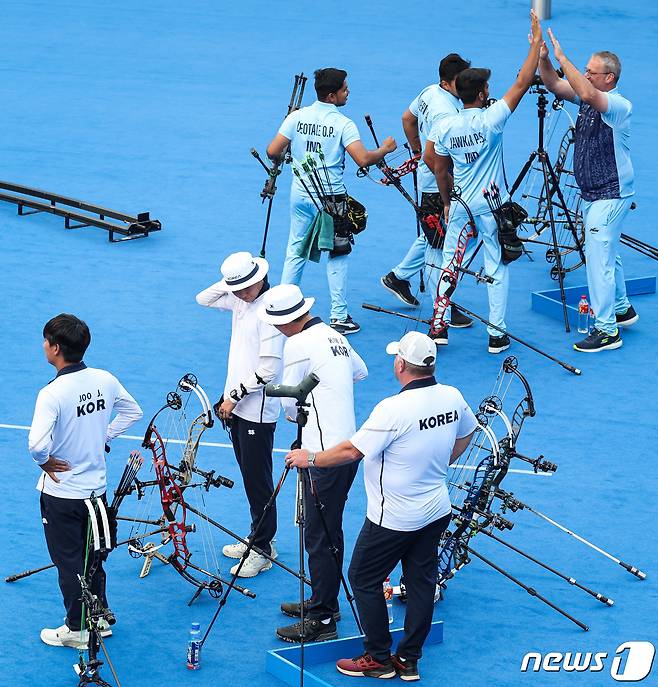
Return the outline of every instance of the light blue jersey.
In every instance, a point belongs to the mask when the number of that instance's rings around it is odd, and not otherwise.
[[[462,198],[474,215],[486,214],[490,211],[482,192],[492,181],[497,183],[500,188],[504,188],[503,159],[503,128],[512,112],[503,98],[486,109],[468,108],[449,118],[445,118],[438,123],[433,132],[436,155],[452,157],[454,184],[460,188]]]
[[[629,147],[632,104],[618,92],[616,88],[607,93],[608,107],[606,113],[601,113],[581,101],[576,127],[574,155],[574,168],[576,180],[580,188],[583,199],[589,201],[629,197],[634,194],[634,174]]]
[[[434,141],[429,134],[439,121],[459,112],[461,108],[461,101],[436,83],[427,87],[413,100],[408,109],[418,120],[418,129],[423,151],[428,139]],[[418,167],[418,179],[420,192],[433,193],[438,192],[436,181],[433,173],[421,158]]]
[[[346,192],[343,182],[343,176],[345,164],[345,148],[361,138],[356,125],[348,118],[340,113],[335,105],[316,101],[310,106],[302,108],[288,115],[279,129],[279,133],[291,141],[291,152],[294,164],[302,174],[302,178],[313,195],[313,189],[302,170],[301,163],[309,153],[316,161],[321,181],[326,194],[342,194]],[[300,195],[307,195],[299,179],[293,173],[292,186]],[[326,178],[319,155],[321,149],[329,175],[329,184]]]

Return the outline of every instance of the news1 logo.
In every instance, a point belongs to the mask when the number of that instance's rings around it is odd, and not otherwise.
[[[537,652],[529,652],[524,655],[520,668],[521,672],[561,672],[602,672],[609,663],[610,676],[617,682],[638,682],[644,680],[651,672],[655,656],[655,646],[649,641],[629,641],[619,645],[610,660],[607,652],[551,652],[544,654]]]

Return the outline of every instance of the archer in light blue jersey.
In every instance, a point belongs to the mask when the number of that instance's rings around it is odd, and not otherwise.
[[[634,189],[634,175],[629,146],[632,104],[616,90],[621,71],[621,64],[616,54],[606,51],[593,53],[583,73],[569,61],[558,42],[549,30],[555,56],[567,79],[561,80],[552,65],[545,44],[540,53],[540,72],[546,87],[559,97],[580,104],[576,126],[574,154],[574,173],[582,195],[585,226],[585,251],[588,286],[591,304],[595,314],[595,329],[589,336],[573,345],[578,352],[594,352],[621,347],[622,343],[618,328],[632,326],[639,318],[627,297],[624,275],[619,249],[622,225],[631,206]]]
[[[495,280],[487,286],[489,305],[489,353],[499,353],[510,347],[509,337],[499,331],[506,330],[505,317],[509,280],[509,266],[503,264],[495,219],[489,211],[482,192],[492,180],[504,188],[502,170],[502,135],[505,124],[532,82],[538,65],[540,48],[543,41],[539,22],[535,13],[531,11],[531,42],[528,54],[514,83],[501,100],[485,109],[489,96],[488,82],[491,70],[468,68],[457,77],[456,87],[465,108],[457,114],[439,121],[432,135],[435,139],[435,175],[445,205],[448,224],[443,251],[442,270],[450,267],[461,232],[469,218],[460,204],[456,203],[451,207],[450,198],[454,185],[459,187],[462,200],[466,203],[474,216],[479,238],[483,244],[485,273]],[[468,259],[475,249],[476,241],[470,240],[464,259]],[[437,343],[448,343],[446,326],[438,338]],[[451,284],[442,280],[439,289],[442,296]],[[438,313],[440,322],[444,313]]]
[[[345,70],[328,68],[315,71],[315,88],[318,100],[310,106],[302,108],[288,115],[266,151],[270,159],[280,159],[289,147],[295,167],[301,172],[303,160],[308,154],[317,162],[322,188],[314,188],[309,179],[303,182],[294,174],[291,191],[291,224],[281,283],[300,284],[306,261],[299,253],[321,205],[316,196],[326,195],[337,201],[344,199],[346,194],[343,178],[346,151],[360,168],[377,163],[397,147],[393,137],[387,137],[378,149],[371,151],[366,149],[360,139],[356,125],[337,110],[347,103],[349,92]],[[327,276],[331,299],[330,325],[342,334],[347,335],[359,331],[360,327],[349,316],[347,304],[347,255],[330,255],[327,264]],[[326,166],[327,178],[322,166]]]
[[[454,52],[441,59],[439,66],[439,83],[432,84],[423,89],[402,115],[403,130],[413,154],[421,156],[417,170],[418,187],[421,192],[420,204],[422,209],[430,213],[443,213],[443,207],[434,175],[434,144],[430,133],[439,121],[455,114],[461,110],[461,102],[457,96],[456,79],[459,73],[470,66],[470,62]],[[382,285],[408,305],[417,306],[420,302],[411,292],[409,280],[424,267],[429,294],[434,299],[440,273],[442,237],[433,228],[421,223],[422,232],[411,245],[403,260],[381,279]],[[451,326],[466,327],[473,322],[454,308],[451,313]]]

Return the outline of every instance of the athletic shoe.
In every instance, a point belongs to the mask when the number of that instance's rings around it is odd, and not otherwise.
[[[332,619],[325,623],[318,619],[305,618],[304,623],[304,642],[306,643],[333,640],[338,638],[335,621]],[[296,644],[301,643],[302,624],[299,622],[288,626],[281,627],[276,630],[276,636],[280,639],[287,642]]]
[[[414,296],[411,291],[409,281],[400,279],[395,276],[394,272],[392,271],[380,279],[382,285],[402,302],[406,304],[414,307],[419,305],[419,301]]]
[[[111,637],[113,633],[111,627],[108,622],[104,618],[100,618],[98,622],[98,627],[101,637],[106,638]]]
[[[446,326],[441,329],[435,332],[429,331],[428,336],[433,340],[436,345],[448,345],[448,327]]]
[[[40,634],[41,640],[48,645],[53,646],[61,646],[79,649],[86,649],[89,641],[89,632],[86,630],[78,630],[74,631],[70,629],[65,624],[60,627],[55,629],[43,628]]]
[[[247,545],[241,542],[238,542],[234,544],[225,545],[222,550],[223,555],[228,558],[241,559],[245,552],[247,547]]]
[[[239,568],[238,577],[243,578],[249,578],[254,577],[261,572],[268,570],[272,567],[272,562],[268,559],[252,550],[241,568],[239,563],[235,564],[230,570],[231,575],[235,575]]]
[[[613,335],[594,329],[585,339],[573,345],[574,349],[580,352],[598,352],[604,350],[621,348],[623,342],[619,334],[618,328]]]
[[[510,341],[509,337],[505,334],[499,336],[489,336],[488,352],[490,353],[497,354],[502,352],[510,347]]]
[[[360,331],[361,327],[357,323],[352,320],[351,316],[348,315],[345,320],[330,319],[330,325],[333,329],[341,334],[346,336]]]
[[[300,602],[285,602],[280,605],[280,609],[283,614],[293,617],[301,617],[300,606]],[[341,614],[339,610],[333,614],[333,620],[337,622],[341,620]],[[310,603],[310,599],[306,599],[304,602],[305,616],[307,615]]]
[[[336,664],[337,670],[344,675],[362,677],[370,677],[382,679],[389,679],[396,676],[396,670],[390,658],[383,662],[375,661],[369,654],[365,653],[352,659],[340,659]]]
[[[453,305],[451,305],[451,316],[449,326],[456,328],[465,328],[469,327],[473,324],[473,320],[465,315],[460,311]]]
[[[420,680],[420,676],[418,672],[417,664],[417,660],[411,659],[405,659],[392,653],[391,660],[396,670],[398,676],[404,681],[415,681]]]
[[[223,555],[228,558],[241,559],[246,550],[247,546],[241,542],[237,542],[236,544],[225,545],[222,550]],[[276,559],[278,555],[273,542],[270,543],[271,550],[270,554],[272,558]]]
[[[628,327],[634,324],[639,320],[639,316],[631,305],[624,313],[620,313],[616,314],[616,322],[619,327]]]

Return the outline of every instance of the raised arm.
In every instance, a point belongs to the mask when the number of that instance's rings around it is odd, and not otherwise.
[[[575,96],[572,100],[575,100],[576,97],[588,104],[598,111],[604,113],[608,110],[608,97],[606,93],[597,89],[587,78],[583,73],[569,61],[550,28],[548,34],[552,43],[555,57],[559,63],[564,73],[569,85]]]
[[[566,101],[575,102],[577,97],[573,89],[567,80],[560,78],[551,61],[546,43],[542,41],[540,51],[539,70],[542,81],[547,89],[559,98]]]
[[[196,295],[196,302],[202,306],[216,308],[222,310],[232,310],[236,298],[233,294],[226,291],[221,285],[221,281],[213,284]]]
[[[543,41],[540,23],[534,10],[531,10],[531,31],[530,46],[528,54],[520,70],[514,83],[503,97],[509,108],[513,112],[532,83],[538,65],[540,48]]]

